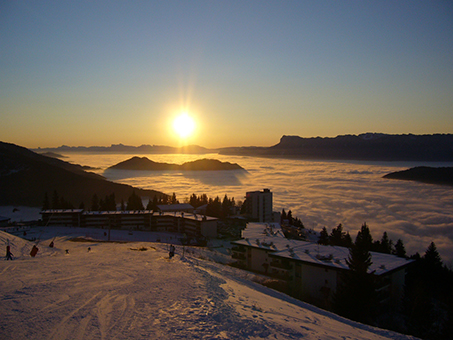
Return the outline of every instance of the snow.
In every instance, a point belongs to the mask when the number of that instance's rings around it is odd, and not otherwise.
[[[247,227],[243,230],[242,236],[246,238],[233,242],[236,244],[273,251],[273,255],[281,257],[334,268],[341,269],[347,269],[349,268],[346,262],[349,256],[349,249],[345,247],[335,246],[320,245],[316,243],[290,239],[285,238],[280,226],[278,223],[248,223]],[[393,255],[375,252],[371,252],[372,264],[370,265],[369,272],[374,272],[377,276],[407,265],[413,261]]]
[[[26,238],[38,237],[39,241],[31,242],[0,230],[0,242],[5,250],[9,241],[14,261],[0,261],[0,309],[2,313],[0,332],[0,339],[252,339],[413,339],[412,337],[356,323],[289,297],[255,282],[266,278],[215,261],[226,262],[229,258],[226,254],[225,245],[218,243],[215,249],[176,246],[176,254],[172,261],[168,259],[168,243],[150,242],[159,238],[173,243],[170,234],[160,234],[112,230],[111,239],[118,242],[105,242],[104,230],[75,228],[28,228]],[[28,254],[35,243],[40,250],[34,259]],[[71,241],[74,236],[93,239],[76,242]],[[56,247],[48,247],[53,239]]]

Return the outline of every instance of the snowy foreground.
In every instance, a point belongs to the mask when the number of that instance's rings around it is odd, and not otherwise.
[[[37,228],[27,232],[27,237],[40,237],[39,252],[34,259],[29,254],[35,242],[30,242],[16,236],[0,231],[0,242],[5,252],[8,239],[15,257],[14,261],[0,261],[0,339],[229,339],[414,339],[407,336],[353,322],[294,299],[256,283],[259,277],[254,274],[220,264],[229,258],[222,247],[211,250],[204,248],[190,248],[177,245],[174,259],[168,259],[168,245],[165,241],[171,242],[168,235],[158,235],[150,233],[112,231],[111,240],[130,241],[126,243],[88,242],[74,242],[68,241],[76,236],[105,240],[104,231],[68,228]],[[54,238],[55,248],[48,246]],[[148,242],[160,238],[162,242]]]

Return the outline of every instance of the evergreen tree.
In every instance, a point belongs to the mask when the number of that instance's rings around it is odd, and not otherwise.
[[[281,216],[281,224],[283,224],[283,221],[287,219],[287,215],[284,209],[282,209]]]
[[[349,256],[346,262],[350,269],[341,275],[341,282],[335,295],[334,302],[336,311],[341,315],[359,322],[371,323],[375,315],[377,302],[377,297],[375,289],[374,275],[367,272],[372,263],[371,259],[371,255],[369,251],[370,243],[370,235],[365,224],[358,234],[355,242],[350,249]]]
[[[323,227],[323,228],[320,233],[319,239],[318,240],[318,244],[324,245],[328,245],[329,243],[329,236],[326,227]]]
[[[43,202],[43,205],[42,210],[49,210],[51,208],[48,195],[47,191],[46,190]]]
[[[346,233],[342,241],[343,245],[343,246],[348,248],[352,247],[353,243],[352,239],[349,233],[350,232],[346,232]]]
[[[293,219],[291,210],[289,210],[287,214],[287,217],[289,225],[292,225],[293,223]]]
[[[361,229],[358,233],[355,243],[359,242],[359,246],[363,249],[365,249],[369,252],[373,247],[373,240],[369,229],[365,222],[361,228]]]
[[[97,194],[94,194],[91,201],[91,211],[99,211],[99,200]]]
[[[329,244],[338,246],[342,246],[343,240],[344,236],[345,238],[345,233],[343,230],[342,224],[340,224],[335,228],[333,228],[331,234],[329,238]]]
[[[99,211],[107,211],[105,201],[101,198],[99,201]]]
[[[84,202],[81,202],[79,206],[79,209],[85,210],[85,206]]]
[[[441,268],[442,268],[442,261],[440,256],[434,243],[435,242],[431,242],[431,243],[427,249],[423,258],[425,263],[427,267],[432,269],[433,270],[437,270]]]
[[[134,189],[131,195],[128,200],[126,209],[129,210],[144,210],[144,207],[141,199],[135,192],[135,190]]]
[[[396,244],[395,243],[395,248],[393,252],[393,254],[399,257],[406,258],[406,251],[402,240],[400,239],[399,238]]]
[[[52,209],[60,209],[60,199],[57,191],[55,189],[52,197]]]
[[[388,237],[387,232],[384,232],[382,238],[380,242],[379,251],[380,252],[388,254],[391,254],[392,252],[392,242]]]
[[[126,209],[125,204],[123,199],[121,199],[121,209],[120,207],[121,211],[125,211]]]
[[[176,194],[173,192],[171,199],[170,204],[179,204],[179,202],[176,197]]]

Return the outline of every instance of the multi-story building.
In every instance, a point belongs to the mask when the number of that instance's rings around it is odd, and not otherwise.
[[[249,223],[243,233],[244,239],[233,242],[232,257],[237,260],[237,264],[245,269],[265,274],[285,281],[291,289],[294,295],[310,301],[317,302],[321,305],[328,306],[331,302],[344,272],[350,270],[346,262],[349,255],[349,249],[344,247],[319,245],[317,243],[286,239],[277,224]],[[398,305],[401,300],[405,280],[406,268],[412,261],[392,255],[380,253],[371,252],[372,262],[368,272],[375,276],[378,285],[377,292],[381,303]]]
[[[81,209],[70,209],[68,210],[49,210],[41,211],[44,225],[49,226],[66,226],[96,228],[108,228],[132,230],[179,232],[191,237],[204,237],[213,238],[217,237],[217,223],[218,219],[213,217],[182,212],[155,212],[151,210],[123,211],[84,211]]]
[[[272,193],[269,189],[265,189],[261,191],[246,192],[246,197],[245,201],[246,209],[246,214],[250,216],[254,220],[261,222],[273,222],[273,208]]]

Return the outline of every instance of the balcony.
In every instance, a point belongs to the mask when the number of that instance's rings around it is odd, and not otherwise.
[[[293,267],[291,263],[289,262],[271,261],[270,266],[276,268],[286,270],[291,270]]]

